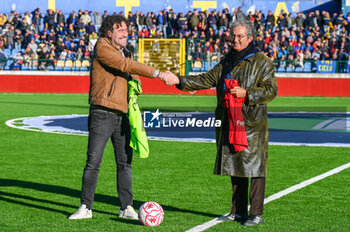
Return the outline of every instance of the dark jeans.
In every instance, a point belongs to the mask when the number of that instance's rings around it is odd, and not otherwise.
[[[117,190],[122,210],[129,205],[133,206],[132,181],[132,170],[131,166],[132,160],[132,149],[129,145],[130,141],[130,132],[129,121],[125,113],[117,112],[112,112],[105,110],[93,108],[93,105],[90,109],[88,121],[89,136],[88,143],[87,159],[84,171],[83,178],[81,198],[81,204],[85,204],[90,208],[92,206],[98,178],[99,169],[107,142],[111,138],[114,149],[115,160],[117,165]]]
[[[248,213],[248,194],[249,178],[233,177],[232,175],[231,181],[233,189],[232,208],[231,212],[234,214],[247,215]],[[249,196],[250,200],[250,215],[262,215],[263,213],[264,200],[265,190],[265,185],[266,177],[257,177],[255,178],[251,178],[251,183]]]

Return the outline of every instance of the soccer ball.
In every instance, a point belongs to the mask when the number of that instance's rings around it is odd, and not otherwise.
[[[161,224],[163,220],[164,216],[164,212],[162,208],[158,203],[154,202],[147,202],[142,205],[141,206],[138,213],[140,222],[144,225],[149,226],[157,226]]]

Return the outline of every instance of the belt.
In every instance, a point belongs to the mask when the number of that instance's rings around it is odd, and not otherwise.
[[[117,115],[124,115],[125,113],[121,111],[114,109],[112,109],[105,107],[97,105],[91,105],[90,108],[94,110],[100,110],[116,114]]]

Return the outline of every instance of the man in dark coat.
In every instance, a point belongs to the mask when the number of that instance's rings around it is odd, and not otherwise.
[[[167,84],[176,84],[179,89],[186,91],[190,91],[210,88],[216,86],[217,96],[216,120],[221,120],[221,126],[216,128],[217,157],[214,170],[214,174],[227,176],[231,176],[231,181],[233,189],[232,206],[231,213],[221,219],[239,221],[248,226],[257,225],[264,222],[262,218],[265,192],[265,178],[267,173],[268,145],[267,103],[274,99],[277,95],[278,89],[274,72],[275,68],[271,61],[254,47],[255,30],[251,22],[243,14],[230,25],[230,29],[233,46],[231,50],[218,65],[206,73],[197,75],[192,75],[185,77],[179,77],[172,80],[167,80]],[[239,86],[228,90],[228,94],[232,94],[237,98],[244,98],[244,102],[241,109],[243,116],[248,144],[248,148],[239,152],[235,150],[229,139],[229,118],[223,101],[225,94],[225,79],[234,79],[238,81]],[[251,205],[249,219],[248,216],[248,196],[249,178],[251,178],[251,186],[249,196]]]

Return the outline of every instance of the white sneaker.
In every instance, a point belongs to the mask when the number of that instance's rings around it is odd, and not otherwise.
[[[68,219],[83,219],[92,218],[92,209],[87,208],[85,204],[82,204],[76,212],[68,217]]]
[[[135,220],[139,220],[138,215],[132,206],[129,205],[128,207],[123,210],[120,210],[120,212],[119,217],[124,218],[132,219]]]

